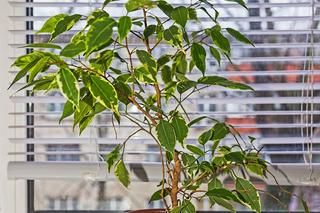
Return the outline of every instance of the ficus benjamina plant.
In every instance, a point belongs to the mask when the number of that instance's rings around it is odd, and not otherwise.
[[[49,34],[50,38],[47,42],[30,44],[25,47],[38,49],[16,59],[13,65],[19,69],[11,86],[27,75],[27,85],[20,90],[31,87],[33,92],[59,90],[66,99],[60,121],[73,115],[74,126],[78,126],[81,132],[86,129],[97,115],[108,109],[121,127],[121,119],[127,119],[138,128],[123,143],[116,146],[106,157],[108,171],[113,171],[120,182],[127,188],[130,183],[130,174],[123,159],[126,144],[133,135],[140,131],[147,133],[159,147],[162,170],[162,180],[158,185],[159,189],[151,195],[150,202],[162,200],[167,212],[195,212],[193,200],[209,199],[212,205],[219,205],[235,213],[234,203],[246,206],[257,212],[261,212],[261,204],[258,191],[252,183],[239,172],[265,177],[269,171],[266,161],[261,158],[259,150],[254,147],[252,137],[246,142],[233,126],[210,117],[204,116],[191,119],[184,102],[194,94],[198,95],[213,86],[221,86],[229,89],[246,90],[253,90],[250,86],[218,76],[207,75],[206,60],[211,56],[219,65],[222,57],[231,61],[231,47],[229,39],[232,37],[242,43],[253,45],[251,41],[238,31],[232,28],[224,28],[218,23],[219,13],[215,8],[214,1],[208,0],[191,0],[189,5],[173,5],[163,0],[129,0],[124,4],[127,15],[115,18],[110,16],[104,9],[113,1],[106,0],[100,9],[95,10],[87,16],[76,14],[60,14],[53,16],[47,20],[37,34]],[[212,125],[199,135],[197,144],[187,144],[186,139],[191,127],[205,119],[212,121]],[[53,42],[62,34],[72,29],[80,20],[85,22],[84,27],[78,31],[63,48]],[[234,189],[227,188],[218,178],[222,175],[231,177],[234,182]],[[229,146],[219,144],[228,135],[236,142]],[[127,109],[133,106],[139,110],[144,119],[138,118]],[[209,24],[202,26],[198,17],[200,13],[206,16]],[[247,9],[243,0],[228,0],[239,4],[239,10]],[[169,50],[164,54],[159,56],[160,44]],[[187,29],[190,24],[198,26],[200,30]],[[124,106],[125,110],[119,110],[119,105]],[[115,68],[115,63],[121,65]],[[193,76],[199,76],[197,80]]]

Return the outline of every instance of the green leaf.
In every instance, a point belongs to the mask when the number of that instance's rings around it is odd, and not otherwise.
[[[32,82],[37,75],[37,74],[46,70],[50,67],[48,65],[49,57],[44,57],[40,59],[29,71],[30,74],[28,80],[29,83]]]
[[[159,68],[160,67],[168,63],[168,61],[169,63],[171,59],[171,55],[167,54],[163,55],[157,60],[157,64]]]
[[[186,138],[188,134],[188,127],[184,118],[180,116],[174,116],[172,120],[171,119],[171,123],[174,128],[176,137],[179,142],[183,145]]]
[[[149,8],[154,6],[156,4],[150,0],[129,0],[125,5],[126,8],[128,12],[130,12],[143,8]]]
[[[154,78],[155,79],[150,73],[147,68],[143,66],[138,66],[140,67],[135,68],[134,74],[137,80],[141,81],[140,82],[152,84],[152,83],[156,83],[155,82]]]
[[[202,158],[205,154],[201,149],[193,145],[188,145],[186,146],[188,150],[195,154],[201,156]]]
[[[108,171],[109,173],[112,167],[115,163],[120,157],[120,145],[117,145],[111,152],[106,155],[106,160],[108,167]]]
[[[187,8],[183,6],[178,6],[180,7],[174,8],[174,9],[171,13],[171,18],[184,28],[188,20],[189,16],[189,12]]]
[[[106,50],[104,51],[99,53],[97,57],[95,58],[90,59],[89,61],[92,67],[93,67],[98,70],[101,75],[104,75],[106,71],[107,70],[108,70],[114,58],[114,54],[113,50]],[[120,72],[121,74],[121,71]]]
[[[310,211],[308,205],[305,200],[301,199],[301,200],[305,213],[310,213]]]
[[[58,45],[50,43],[31,43],[33,44],[29,44],[21,47],[36,48],[45,48],[56,49],[60,49],[62,48]]]
[[[173,5],[168,4],[166,1],[162,0],[158,1],[158,6],[162,11],[163,12],[169,17],[171,17],[171,14],[174,9],[172,6]]]
[[[52,33],[52,35],[50,39],[50,41],[57,37],[59,35],[69,30],[79,21],[82,16],[78,14],[73,14],[75,15],[67,16],[66,16],[59,21],[55,27]]]
[[[197,13],[196,9],[194,8],[188,8],[189,18],[192,20],[198,20]]]
[[[242,0],[228,0],[226,1],[235,2],[247,9],[248,9],[244,1]]]
[[[182,205],[181,211],[179,212],[184,213],[196,213],[195,207],[194,206],[191,201],[187,200],[183,200]]]
[[[216,188],[223,188],[223,184],[222,183],[218,178],[215,178],[211,180],[210,181],[208,184],[208,191],[209,191]]]
[[[224,156],[226,160],[240,164],[243,164],[244,162],[245,157],[244,154],[240,151],[234,151],[236,152],[231,152],[227,154]]]
[[[219,65],[220,67],[221,65],[221,56],[218,50],[215,48],[211,46],[210,47],[210,51],[211,55],[215,58]]]
[[[213,131],[214,130],[210,129],[204,132],[199,136],[198,141],[201,145],[205,145],[212,137],[213,133]]]
[[[124,16],[120,17],[118,25],[119,40],[120,42],[125,38],[126,38],[131,29],[132,25],[132,21],[130,17],[128,16]]]
[[[92,110],[93,103],[93,99],[91,95],[86,95],[81,101],[80,99],[78,110],[75,112],[74,117],[74,122],[73,127],[74,127],[84,119]]]
[[[108,81],[100,76],[90,75],[91,83],[89,87],[89,89],[92,94],[98,102],[99,102],[105,107],[109,109],[110,109],[117,114],[119,114],[118,107],[118,98],[117,93],[113,85]]]
[[[249,205],[251,209],[259,213],[261,213],[261,208],[260,197],[257,191],[257,190],[251,182],[245,179],[238,177],[237,176],[236,183],[236,187],[237,193],[239,193],[243,199],[245,203],[246,203]]]
[[[103,9],[99,9],[94,11],[87,17],[87,25],[90,25],[95,22],[95,21],[104,17],[106,18],[109,17],[109,14],[105,11]]]
[[[173,126],[167,121],[161,119],[156,128],[157,136],[161,145],[168,151],[172,154],[174,153],[174,150],[176,142],[176,138]]]
[[[70,116],[74,113],[75,109],[74,105],[69,101],[67,101],[64,106],[64,109],[60,119],[59,120],[59,125],[62,121],[62,120]]]
[[[192,59],[194,62],[197,68],[204,74],[206,69],[206,52],[202,45],[201,45],[197,43],[193,43],[191,49],[191,55]]]
[[[81,41],[77,43],[71,43],[65,46],[60,53],[61,56],[68,57],[72,58],[73,57],[78,55],[86,50],[85,42]]]
[[[165,30],[164,29],[163,35],[165,40],[170,44],[176,46],[182,47],[183,41],[183,35],[182,30],[178,27],[174,25],[172,25],[172,26]]]
[[[146,39],[156,32],[157,26],[155,25],[150,25],[146,27],[143,33],[144,34],[144,38]]]
[[[94,118],[94,116],[87,116],[85,117],[80,121],[79,126],[80,131],[79,134],[81,135],[83,131],[87,128],[87,125],[88,127],[93,120]]]
[[[79,107],[80,91],[79,86],[76,78],[71,70],[66,68],[64,69],[60,69],[56,77],[57,83],[59,88],[62,93],[67,99],[69,101],[74,105]]]
[[[42,27],[36,34],[43,33],[53,33],[54,30],[58,22],[62,20],[63,18],[67,16],[67,14],[60,14],[56,15],[50,18],[46,21]]]
[[[191,88],[196,87],[198,85],[197,82],[189,80],[187,81],[180,81],[177,85],[177,89],[180,94],[184,93],[185,92]]]
[[[143,65],[145,65],[145,66],[149,72],[153,77],[153,80],[156,81],[156,76],[157,64],[155,60],[147,51],[143,50],[137,50],[136,53],[138,57],[138,58]]]
[[[113,0],[105,0],[103,4],[102,8],[104,8]]]
[[[116,22],[112,18],[108,18],[104,17],[104,18],[98,20],[93,23],[88,31],[86,39],[86,43],[87,47],[86,54],[88,56],[94,51],[101,47],[102,46],[108,43],[112,36],[113,31],[113,27],[116,26]]]
[[[149,203],[154,201],[161,200],[163,198],[164,198],[170,194],[170,190],[169,188],[165,188],[163,192],[164,192],[162,197],[162,189],[158,190],[152,194],[152,195],[150,199]]]
[[[215,124],[213,128],[214,132],[213,139],[215,141],[219,141],[227,136],[230,132],[230,130],[228,126],[224,123],[219,122]]]
[[[233,201],[242,203],[240,199],[234,194],[230,191],[224,188],[220,188],[219,187],[211,189],[205,194],[210,197],[213,196],[221,198],[228,200],[232,200]]]
[[[240,82],[229,81],[228,79],[218,76],[207,76],[203,77],[202,76],[199,80],[198,78],[198,83],[210,85],[216,85],[221,86],[232,89],[249,90],[253,90],[253,88],[245,84],[239,83]]]
[[[167,84],[171,82],[172,82],[172,76],[173,78],[172,74],[171,69],[169,66],[165,65],[166,66],[162,67],[161,72],[161,78],[165,84]]]
[[[236,210],[230,202],[222,198],[216,196],[212,196],[210,197],[209,197],[211,202],[216,203],[221,206],[229,210],[230,211],[235,213],[236,211]]]
[[[129,186],[130,182],[130,176],[128,171],[122,159],[115,165],[115,170],[114,172],[119,181],[127,188]]]
[[[232,28],[226,28],[227,32],[232,36],[239,41],[243,43],[249,44],[253,46],[255,45],[245,36],[238,31]]]
[[[231,49],[229,40],[219,31],[221,30],[220,26],[218,27],[214,27],[211,29],[211,33],[210,33],[213,43],[218,47],[224,51],[228,53],[229,53]]]

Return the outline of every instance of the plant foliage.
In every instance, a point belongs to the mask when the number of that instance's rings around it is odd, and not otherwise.
[[[237,171],[245,170],[258,176],[266,176],[267,163],[260,157],[258,150],[252,149],[244,150],[238,142],[239,136],[235,129],[227,124],[205,116],[189,120],[188,110],[184,107],[183,102],[195,93],[213,86],[220,86],[231,89],[242,90],[253,90],[250,86],[221,77],[207,74],[207,60],[213,58],[220,64],[223,56],[230,57],[231,52],[230,37],[247,44],[253,45],[251,41],[239,32],[231,28],[224,29],[218,22],[219,14],[210,0],[200,0],[186,6],[174,6],[163,0],[129,0],[125,5],[126,15],[116,19],[103,10],[113,1],[106,0],[100,9],[92,12],[89,16],[61,14],[49,18],[37,34],[50,34],[50,40],[46,43],[32,44],[27,47],[39,49],[17,58],[13,65],[20,70],[13,81],[12,85],[24,77],[29,76],[27,85],[23,88],[32,87],[33,92],[59,90],[67,100],[60,121],[73,115],[74,125],[79,127],[81,132],[87,128],[96,116],[106,110],[110,111],[119,123],[125,118],[136,124],[138,129],[149,134],[159,146],[163,168],[170,168],[162,173],[164,178],[156,191],[151,197],[150,202],[170,197],[171,202],[165,202],[167,209],[173,212],[196,212],[192,201],[196,198],[208,198],[212,205],[219,205],[235,213],[234,203],[245,205],[257,212],[261,212],[260,198],[256,188],[249,180],[239,177]],[[114,170],[116,176],[126,188],[130,183],[130,173],[123,159],[126,140],[106,156],[107,170]],[[191,128],[203,119],[211,120],[214,124],[201,133],[196,144],[187,144],[186,139]],[[63,48],[53,43],[56,38],[72,29],[80,20],[85,21],[85,27],[75,34],[67,45]],[[204,12],[212,23],[203,30],[189,32],[188,25],[193,22],[199,25],[198,14]],[[144,116],[143,120],[133,119],[129,111],[119,111],[119,105],[127,107],[135,106]],[[227,189],[219,179],[220,175],[228,175],[234,180],[235,189]],[[220,142],[228,136],[235,138],[235,146],[222,146]],[[168,52],[158,57],[156,53],[160,44],[167,45]],[[190,78],[189,73],[199,73],[202,77],[195,79]],[[246,8],[243,0],[232,0],[235,2]],[[173,102],[177,105],[168,109],[166,104]],[[154,15],[156,10],[162,13],[160,17]],[[56,49],[58,53],[51,53],[49,49]],[[119,64],[125,68],[118,69]],[[151,92],[146,88],[153,88]]]

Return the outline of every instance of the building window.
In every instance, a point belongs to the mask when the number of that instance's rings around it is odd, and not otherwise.
[[[72,144],[68,145],[64,144],[59,144],[55,145],[51,144],[49,145],[47,145],[47,151],[50,152],[75,152],[80,151],[80,148],[78,144]],[[47,160],[50,161],[80,161],[80,155],[78,154],[48,154],[47,156]]]
[[[79,209],[78,205],[79,206],[78,198],[74,197],[70,197],[66,196],[68,197],[61,197],[53,198],[51,197],[47,198],[48,205],[48,209],[51,210],[77,210]]]

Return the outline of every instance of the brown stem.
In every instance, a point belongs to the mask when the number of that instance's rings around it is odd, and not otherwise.
[[[147,21],[147,13],[146,9],[143,9],[144,21],[145,30],[148,26]],[[150,54],[152,51],[150,47],[149,40],[148,38],[147,38],[146,37],[144,41],[147,48],[147,50]]]
[[[178,206],[178,200],[179,186],[179,182],[181,171],[181,162],[179,158],[179,154],[176,150],[174,153],[174,163],[172,184],[171,197],[172,203],[172,207],[174,208]]]
[[[128,97],[129,100],[143,113],[152,123],[152,125],[156,126],[157,124],[156,120],[145,110],[142,107],[135,99],[134,97]]]

